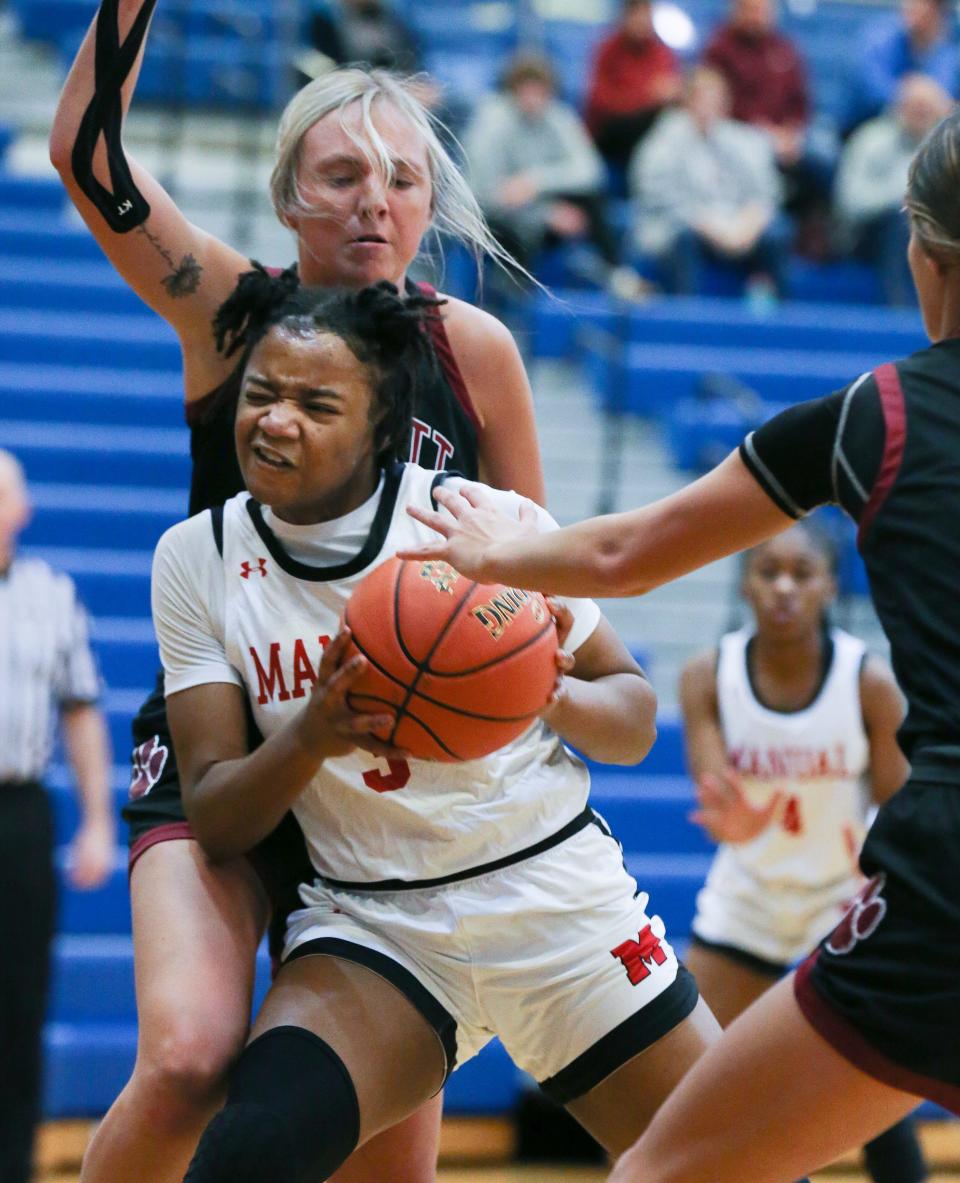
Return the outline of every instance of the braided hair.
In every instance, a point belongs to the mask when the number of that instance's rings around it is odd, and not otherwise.
[[[419,294],[400,295],[396,286],[386,280],[362,289],[302,287],[294,267],[273,276],[256,262],[251,271],[242,274],[234,291],[217,311],[213,326],[217,347],[227,358],[242,350],[242,370],[246,368],[254,348],[274,327],[304,338],[328,332],[342,339],[357,359],[371,371],[375,426],[374,440],[377,462],[382,466],[406,457],[417,390],[421,383],[434,377],[438,364],[425,323],[445,301]]]

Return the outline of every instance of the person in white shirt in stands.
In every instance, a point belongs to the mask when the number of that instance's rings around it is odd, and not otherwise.
[[[682,107],[664,114],[634,153],[629,168],[629,189],[635,204],[634,236],[639,252],[657,259],[671,292],[696,293],[702,289],[704,262],[741,274],[748,285],[765,285],[776,294],[783,294],[788,226],[779,215],[783,196],[774,150],[763,131],[729,117],[730,91],[724,76],[714,69],[702,66],[694,68],[687,79]]]
[[[893,305],[914,305],[916,301],[906,255],[910,227],[902,208],[910,163],[925,135],[950,111],[954,101],[935,79],[919,74],[908,74],[899,82],[895,104],[886,112],[863,124],[850,137],[841,156],[835,184],[835,203],[840,244],[850,250],[855,257],[876,265],[887,302]]]
[[[74,886],[85,890],[97,887],[112,870],[115,842],[115,825],[110,794],[111,761],[105,725],[98,705],[101,684],[88,642],[86,615],[71,580],[39,560],[18,557],[15,542],[31,515],[23,469],[12,454],[0,449],[0,902],[0,1178],[5,1183],[27,1183],[31,1177],[34,1131],[39,1115],[41,1072],[41,1038],[48,991],[50,946],[56,921],[53,817],[49,799],[41,783],[49,762],[57,716],[80,799],[81,823],[69,850],[68,874]]]
[[[481,102],[463,136],[470,182],[497,238],[526,267],[536,269],[536,255],[546,247],[579,238],[588,238],[598,256],[586,269],[615,294],[631,299],[642,294],[645,287],[634,269],[621,265],[619,245],[608,221],[606,209],[606,182],[603,162],[576,110],[558,97],[555,73],[549,61],[540,55],[526,52],[515,55],[504,73],[502,89]]]

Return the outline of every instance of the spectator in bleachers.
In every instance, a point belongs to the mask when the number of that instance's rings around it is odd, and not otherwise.
[[[624,0],[619,26],[600,45],[592,69],[586,100],[586,122],[601,154],[614,168],[625,168],[635,147],[647,132],[665,106],[678,98],[681,90],[681,70],[675,54],[659,37],[654,29],[651,0]]]
[[[411,73],[421,68],[419,46],[413,33],[385,0],[341,0],[335,9],[325,4],[315,8],[309,22],[309,41],[314,50],[335,65],[361,62],[376,67]]]
[[[787,234],[780,212],[781,184],[770,139],[755,128],[729,117],[729,90],[722,74],[702,65],[690,72],[682,107],[664,116],[635,154],[630,166],[630,190],[636,204],[635,238],[640,252],[657,260],[669,288],[676,293],[701,292],[704,263],[734,270],[745,278],[749,292],[782,294]]]
[[[48,991],[50,949],[56,914],[53,817],[42,782],[50,756],[57,717],[80,799],[81,823],[70,849],[69,874],[74,886],[85,889],[99,886],[113,865],[115,829],[110,790],[111,757],[103,717],[96,703],[100,690],[97,669],[88,644],[86,616],[68,576],[54,572],[42,560],[18,557],[15,542],[29,519],[30,507],[22,468],[11,454],[0,449],[0,804],[0,1150],[0,1179],[5,1183],[27,1183],[31,1178],[34,1133],[40,1110],[41,1038]]]
[[[960,61],[948,0],[901,0],[898,16],[865,18],[865,36],[858,63],[851,78],[846,126],[848,132],[864,121],[879,114],[895,101],[897,82],[907,74],[921,73],[934,79],[950,94],[957,98],[960,81]]]
[[[502,92],[493,94],[480,104],[465,134],[464,144],[471,184],[497,238],[527,269],[535,268],[536,256],[544,247],[586,236],[600,257],[597,275],[623,295],[639,294],[639,279],[631,270],[619,267],[619,246],[605,215],[603,163],[575,109],[557,98],[554,72],[549,62],[538,54],[520,53],[510,63],[504,76]]]
[[[838,237],[854,256],[877,266],[886,300],[893,305],[913,305],[916,301],[906,254],[910,230],[902,206],[910,163],[923,137],[951,110],[952,98],[934,79],[914,73],[903,78],[898,86],[896,102],[888,112],[862,125],[849,139],[842,154],[836,182],[835,205],[839,222]]]
[[[775,0],[732,0],[727,21],[716,29],[703,55],[703,61],[724,75],[730,89],[732,117],[762,129],[770,138],[785,185],[784,205],[793,214],[807,214],[818,208],[826,210],[834,158],[826,159],[811,150],[807,135],[811,106],[805,63],[792,41],[778,30]]]

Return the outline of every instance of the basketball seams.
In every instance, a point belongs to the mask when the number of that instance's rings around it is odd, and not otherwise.
[[[394,715],[387,742],[401,746],[404,719],[409,719],[409,727],[418,729],[424,738],[415,742],[413,733],[406,740],[416,748],[429,740],[437,755],[428,758],[466,761],[477,757],[455,752],[449,745],[463,739],[469,752],[488,726],[505,728],[508,733],[498,746],[512,742],[520,731],[535,722],[543,707],[524,712],[530,701],[509,693],[523,713],[503,716],[480,713],[493,705],[508,706],[477,692],[467,692],[468,702],[480,711],[450,704],[446,687],[477,679],[489,681],[498,666],[518,663],[519,669],[540,658],[536,651],[555,625],[550,617],[533,634],[467,669],[442,671],[431,667],[437,655],[473,609],[478,589],[485,591],[476,581],[464,580],[465,588],[449,605],[438,629],[429,614],[404,617],[404,595],[411,604],[420,596],[416,564],[398,563],[392,575],[379,584],[387,599],[377,620],[376,598],[367,600],[365,611],[374,630],[393,634],[393,649],[375,657],[355,636],[352,645],[370,664],[371,672],[383,679],[382,687],[359,688],[348,697],[355,710],[374,711],[381,706]],[[403,632],[409,626],[420,645],[429,645],[421,660],[415,657]],[[351,616],[357,616],[351,599],[345,607],[344,620],[352,632]],[[448,657],[456,662],[460,645],[454,641]],[[469,641],[469,631],[463,642],[469,651],[476,643]],[[428,693],[423,683],[436,679]],[[452,732],[447,742],[440,735],[447,731]],[[464,720],[457,730],[453,720]],[[399,701],[390,699],[395,690]]]
[[[401,626],[400,595],[404,571],[408,569],[406,564],[400,563],[396,568],[393,585],[393,631],[402,653],[414,668],[415,672],[409,685],[405,687],[406,692],[402,702],[395,709],[394,725],[391,730],[388,742],[394,743],[399,726],[407,713],[410,700],[415,696],[417,685],[424,673],[429,670],[429,660],[448,632],[464,604],[468,599],[477,585],[475,581],[471,581],[466,591],[438,633],[422,662],[415,658],[405,643]],[[444,750],[448,750],[445,745],[439,744]]]
[[[450,671],[443,671],[430,668],[426,671],[430,676],[438,678],[456,678],[476,674],[503,662],[524,651],[541,640],[545,634],[555,624],[551,617],[545,624],[540,631],[514,647],[516,648],[498,653],[491,659],[475,667]]]

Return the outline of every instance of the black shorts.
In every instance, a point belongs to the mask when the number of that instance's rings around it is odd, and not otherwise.
[[[909,782],[878,814],[861,854],[861,868],[870,880],[839,925],[798,969],[795,980],[796,998],[806,1018],[824,1039],[853,1064],[884,1084],[928,1098],[960,1114],[960,784],[937,778],[918,761]]]
[[[183,804],[177,763],[168,725],[161,672],[153,690],[142,705],[132,724],[133,747],[129,796],[121,814],[129,827],[129,871],[149,846],[169,840],[194,838]],[[270,900],[273,914],[270,937],[271,951],[275,952],[284,930],[288,914],[300,906],[298,888],[301,883],[313,881],[315,875],[301,829],[292,814],[288,813],[278,827],[247,855],[264,885]]]

